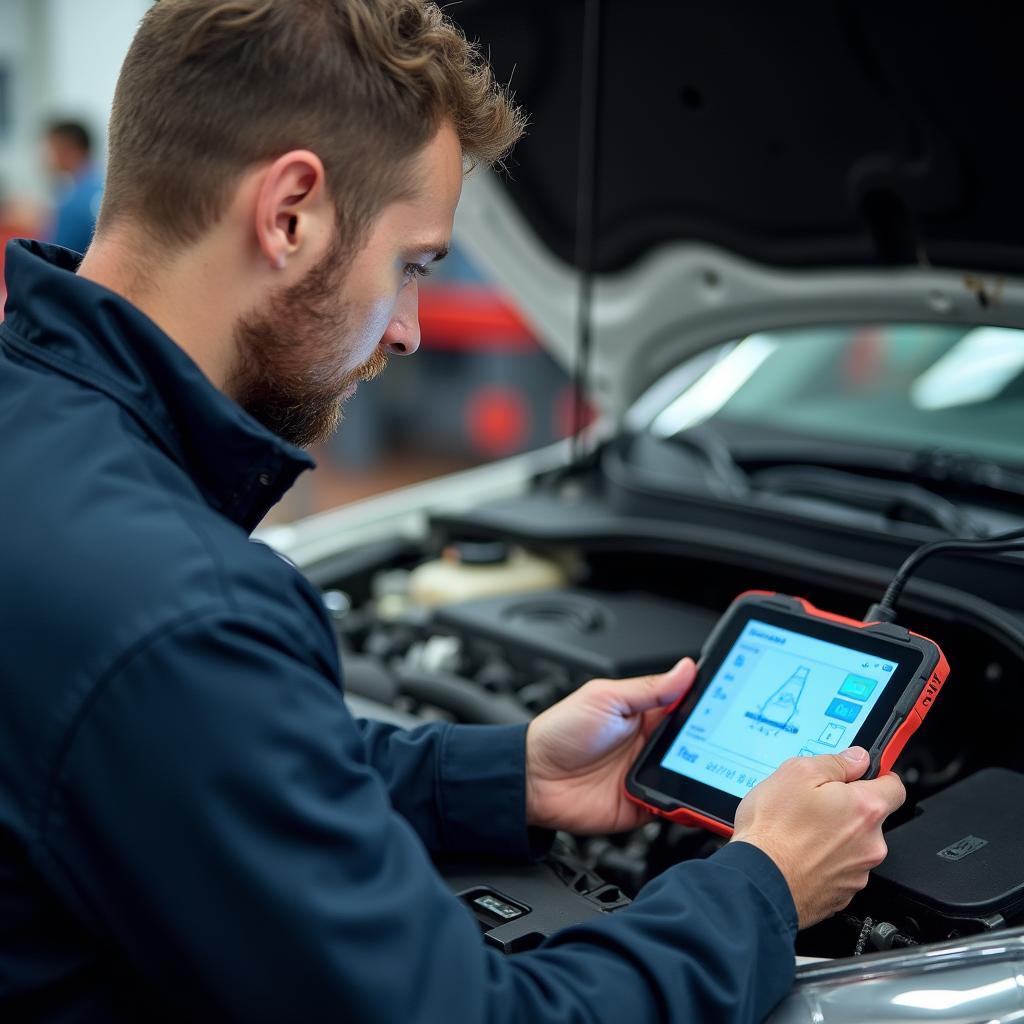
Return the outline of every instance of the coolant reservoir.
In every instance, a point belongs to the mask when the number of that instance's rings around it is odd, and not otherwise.
[[[568,574],[557,562],[504,543],[489,542],[460,542],[445,549],[442,558],[421,565],[411,572],[408,580],[409,596],[414,604],[424,607],[431,607],[479,598],[560,588],[568,585]]]

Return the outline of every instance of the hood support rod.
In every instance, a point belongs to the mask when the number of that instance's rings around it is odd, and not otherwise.
[[[580,270],[576,328],[577,344],[573,386],[573,460],[578,460],[585,454],[583,432],[586,425],[587,398],[592,340],[592,310],[597,217],[599,194],[599,174],[600,76],[602,29],[602,0],[585,0],[583,27],[581,71],[580,124],[578,155],[576,230],[575,247],[576,263]]]

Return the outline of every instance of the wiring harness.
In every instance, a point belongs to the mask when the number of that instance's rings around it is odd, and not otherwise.
[[[864,622],[894,622],[896,606],[909,579],[924,561],[936,554],[950,553],[997,554],[1015,551],[1024,551],[1024,528],[1009,532],[982,539],[962,539],[940,540],[926,544],[914,551],[904,562],[889,585],[881,601],[872,605],[865,616]]]

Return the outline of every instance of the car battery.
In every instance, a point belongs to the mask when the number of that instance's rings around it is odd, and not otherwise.
[[[921,941],[937,941],[996,928],[1024,919],[1024,775],[1001,768],[984,769],[920,803],[915,818],[887,832],[888,857],[875,871],[862,902],[868,913],[894,923],[900,930]]]

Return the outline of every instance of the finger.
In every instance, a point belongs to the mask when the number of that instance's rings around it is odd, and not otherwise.
[[[619,680],[612,684],[614,695],[621,713],[625,716],[630,716],[660,707],[667,707],[686,693],[692,685],[696,674],[696,667],[692,658],[686,657],[665,673]]]
[[[832,781],[851,782],[861,778],[868,768],[870,761],[866,750],[860,747],[852,747],[839,754],[825,754],[802,758],[794,759],[797,765],[805,764],[810,767],[801,767],[800,771],[810,771],[816,776],[819,784]]]
[[[863,781],[858,784],[870,789],[875,796],[881,799],[884,804],[886,817],[901,807],[906,799],[906,790],[899,776],[894,773],[890,772],[873,780]]]

